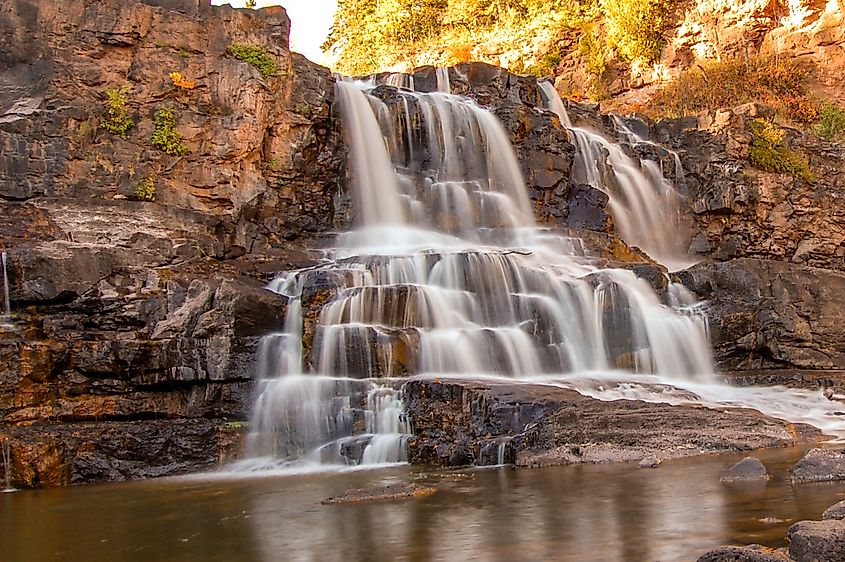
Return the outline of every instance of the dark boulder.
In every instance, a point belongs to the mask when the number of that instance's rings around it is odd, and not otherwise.
[[[792,525],[788,530],[789,546],[789,555],[796,562],[837,562],[845,560],[845,520],[828,520],[826,521],[801,521]]]
[[[841,480],[845,480],[845,453],[831,449],[816,448],[811,450],[790,469],[792,482],[817,482]]]
[[[757,546],[724,546],[709,551],[698,558],[696,562],[788,562],[788,558],[776,554]]]

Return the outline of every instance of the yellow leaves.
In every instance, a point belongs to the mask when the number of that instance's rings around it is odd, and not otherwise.
[[[196,87],[196,81],[186,79],[180,72],[172,72],[168,74],[174,86],[178,87],[178,88],[191,90]]]

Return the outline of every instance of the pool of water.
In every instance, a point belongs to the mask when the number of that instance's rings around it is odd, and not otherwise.
[[[802,450],[787,449],[758,452],[775,478],[764,484],[724,485],[718,476],[745,455],[725,455],[664,462],[657,470],[639,469],[631,465],[589,465],[530,469],[496,468],[448,471],[404,467],[344,473],[256,477],[230,476],[173,478],[138,482],[0,494],[0,559],[19,561],[133,561],[421,560],[476,560],[659,561],[692,560],[705,550],[726,543],[784,546],[786,529],[794,520],[818,518],[825,508],[845,497],[845,483],[791,485],[786,470],[802,455]],[[437,493],[424,497],[359,504],[322,505],[321,501],[351,489],[409,481],[438,488]]]

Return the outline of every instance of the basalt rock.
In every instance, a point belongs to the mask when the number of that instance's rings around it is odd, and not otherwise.
[[[484,453],[506,443],[515,464],[520,466],[637,461],[645,457],[674,458],[712,452],[734,451],[785,445],[814,438],[819,431],[805,425],[794,426],[747,410],[723,411],[622,400],[608,402],[591,399],[571,390],[546,385],[449,379],[411,379],[404,387],[406,407],[414,432],[409,444],[411,462],[450,466],[491,463],[492,455]]]
[[[707,552],[698,558],[696,562],[789,562],[789,558],[758,546],[724,546]]]
[[[842,271],[845,265],[845,145],[816,138],[813,134],[785,128],[786,143],[794,151],[807,158],[813,181],[809,182],[788,174],[769,173],[755,168],[749,161],[749,148],[752,141],[749,126],[754,119],[773,117],[773,109],[756,104],[747,104],[733,109],[708,112],[698,117],[664,121],[649,125],[652,139],[678,151],[684,167],[683,193],[687,199],[696,225],[690,248],[694,253],[721,261],[746,257],[785,261],[802,265]]]
[[[812,449],[790,469],[792,482],[819,482],[839,480],[845,480],[845,453],[831,449]]]
[[[828,520],[826,521],[801,521],[792,525],[788,530],[789,543],[789,555],[796,562],[812,562],[845,560],[845,521],[837,520]]]
[[[6,435],[0,435],[0,442],[5,438],[11,457],[10,484],[17,488],[49,487],[107,481],[119,481],[179,474],[210,467],[234,458],[240,453],[242,428],[219,419],[169,420],[148,420],[141,421],[111,422],[97,422],[56,425],[38,425],[5,429]]]
[[[783,262],[744,258],[722,263],[703,262],[679,274],[682,283],[708,302],[707,314],[711,319],[711,336],[716,356],[722,368],[736,370],[785,368],[789,369],[842,370],[845,366],[845,349],[842,344],[845,339],[845,276],[841,272],[814,268]]]
[[[771,478],[764,464],[758,459],[754,457],[747,457],[742,460],[733,466],[720,477],[721,482],[729,483],[747,481],[752,481],[767,480]]]

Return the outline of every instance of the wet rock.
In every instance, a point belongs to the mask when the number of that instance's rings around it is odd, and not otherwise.
[[[218,420],[148,420],[144,421],[13,427],[7,429],[11,459],[11,482],[14,487],[27,488],[59,486],[107,481],[119,481],[179,474],[208,468],[233,458],[241,451],[243,428]]]
[[[639,461],[645,457],[675,458],[708,452],[750,450],[761,447],[780,446],[818,435],[818,431],[808,426],[793,426],[748,410],[724,411],[622,400],[597,401],[570,390],[543,385],[450,379],[412,379],[404,386],[405,404],[415,434],[409,441],[410,462],[454,466],[490,457],[502,439],[508,439],[514,451],[516,466]],[[606,419],[615,419],[614,424],[608,425]]]
[[[811,450],[790,469],[792,482],[817,482],[841,480],[845,480],[845,453],[836,450],[816,448]]]
[[[720,477],[720,481],[728,483],[746,481],[752,481],[767,480],[771,478],[764,464],[758,458],[748,456],[744,458],[729,469]]]
[[[639,461],[638,468],[643,469],[655,469],[659,467],[661,463],[660,459],[655,456],[646,457]]]
[[[841,346],[845,333],[845,273],[780,262],[744,258],[725,263],[703,262],[677,274],[679,279],[699,297],[708,301],[707,313],[711,321],[711,339],[716,357],[722,368],[730,370],[772,369],[845,370],[845,351]]]
[[[828,520],[826,521],[801,521],[792,525],[788,530],[789,546],[789,555],[796,562],[828,562],[845,560],[845,520]]]
[[[845,499],[829,507],[823,512],[822,517],[825,520],[845,520]]]
[[[750,546],[724,546],[709,551],[698,558],[696,562],[789,562],[788,558],[773,551],[757,545]]]
[[[400,484],[390,484],[385,486],[350,490],[340,496],[336,496],[325,499],[320,503],[327,504],[361,503],[423,497],[433,494],[437,491],[434,487],[423,486],[411,483],[411,484],[402,483]]]

